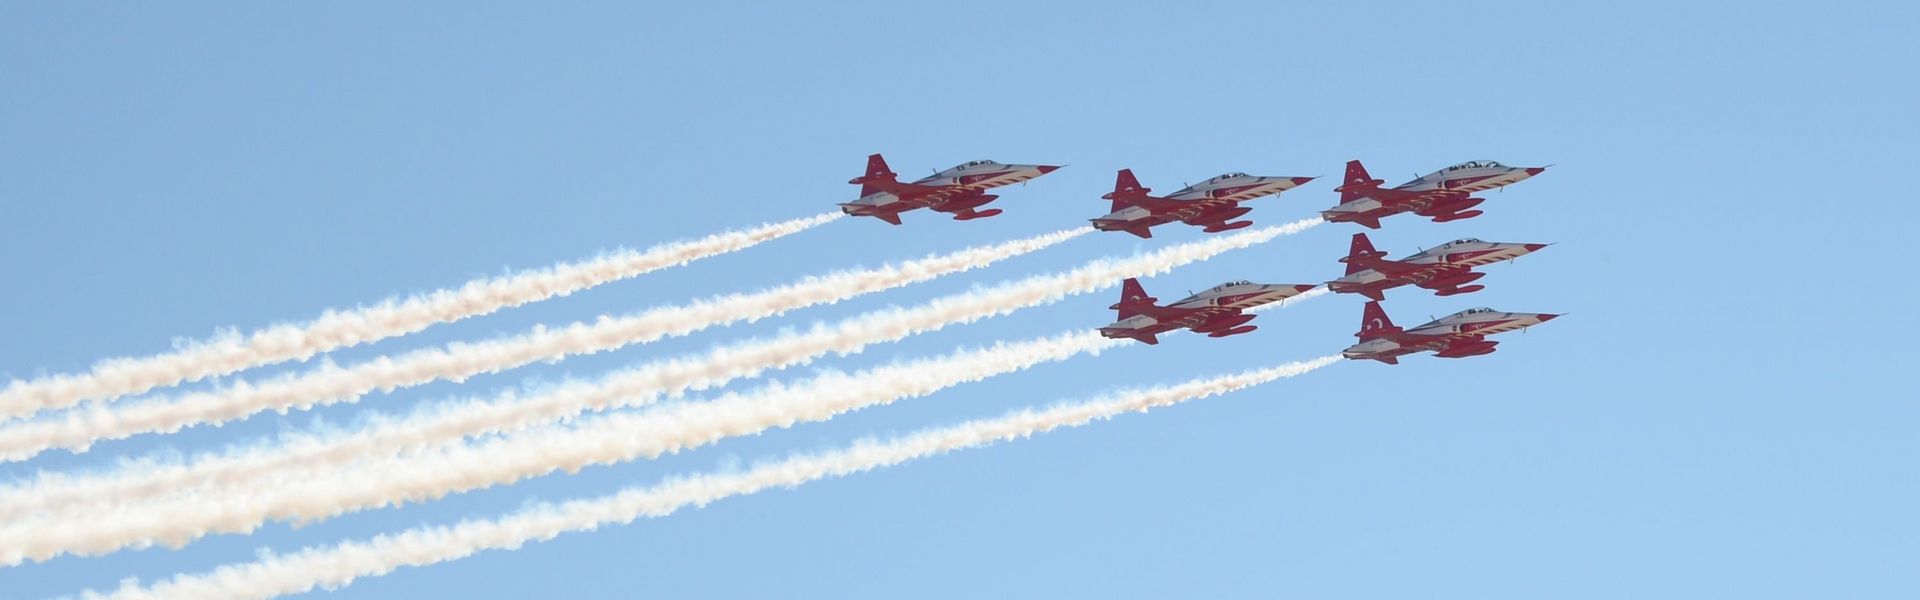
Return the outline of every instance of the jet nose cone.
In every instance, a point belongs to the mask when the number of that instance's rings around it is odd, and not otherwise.
[[[1528,243],[1530,244],[1522,244],[1523,248],[1529,253],[1538,251],[1548,246],[1548,244]]]
[[[1042,174],[1047,174],[1059,169],[1061,166],[1037,165],[1035,168]]]
[[[1295,177],[1291,179],[1291,180],[1294,185],[1303,185],[1315,179],[1315,177]]]
[[[1316,285],[1302,284],[1290,286],[1297,292],[1304,293],[1318,286]]]
[[[1539,321],[1543,322],[1550,321],[1560,316],[1560,314],[1540,314],[1535,316]]]
[[[1533,168],[1526,168],[1525,173],[1529,176],[1534,176],[1539,174],[1545,171],[1547,167],[1537,167]]]

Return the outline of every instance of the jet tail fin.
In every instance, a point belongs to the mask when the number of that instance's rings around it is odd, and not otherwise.
[[[1124,282],[1120,301],[1108,308],[1118,310],[1118,319],[1123,320],[1145,313],[1143,309],[1153,307],[1157,299],[1147,295],[1143,287],[1136,278],[1128,278]]]
[[[1362,342],[1398,333],[1402,331],[1399,327],[1394,326],[1378,301],[1370,301],[1364,306],[1362,326],[1359,332],[1355,334]]]
[[[862,185],[861,196],[865,197],[883,190],[872,184],[876,182],[890,182],[896,180],[897,175],[891,171],[881,154],[876,153],[869,156],[865,175],[852,179],[848,183]]]
[[[1385,182],[1383,180],[1373,179],[1359,160],[1352,160],[1347,163],[1344,183],[1335,190],[1341,193],[1340,200],[1342,204],[1366,196],[1366,192],[1377,188]]]
[[[1375,263],[1387,254],[1376,250],[1365,233],[1355,233],[1352,238],[1348,256],[1338,261],[1346,264],[1346,275],[1352,275],[1370,267],[1370,263]]]
[[[1131,199],[1145,196],[1151,189],[1142,186],[1130,169],[1122,169],[1117,172],[1115,188],[1113,192],[1103,195],[1102,199],[1108,199],[1112,201],[1110,212],[1117,212],[1132,205]]]

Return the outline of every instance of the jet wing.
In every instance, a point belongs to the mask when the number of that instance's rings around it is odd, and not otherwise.
[[[933,186],[886,180],[867,182],[871,187],[880,191],[891,193],[903,200],[913,199],[918,200],[930,196],[942,195],[949,192],[951,188],[944,186]]]
[[[1368,192],[1367,196],[1379,201],[1383,204],[1392,206],[1409,207],[1416,211],[1424,208],[1436,201],[1456,197],[1464,198],[1466,194],[1457,191],[1439,190],[1416,192],[1397,190],[1386,188],[1378,188]]]
[[[1434,269],[1415,278],[1414,285],[1427,289],[1439,289],[1431,284],[1432,282],[1448,280],[1472,271],[1467,267],[1455,265]],[[1390,275],[1394,274],[1381,271]]]
[[[1422,335],[1401,333],[1391,339],[1405,347],[1431,351],[1443,351],[1449,348],[1474,345],[1484,341],[1485,337],[1481,335],[1471,334],[1450,333],[1437,335]]]
[[[1196,309],[1153,306],[1142,306],[1135,309],[1138,313],[1152,317],[1157,321],[1165,323],[1183,321],[1188,319],[1199,313],[1205,312],[1209,310],[1204,308]]]
[[[1419,272],[1425,267],[1398,261],[1363,257],[1353,262],[1359,265],[1379,272],[1384,275],[1395,277],[1400,277]]]
[[[1193,208],[1192,203],[1184,201],[1172,200],[1150,196],[1143,193],[1138,195],[1120,196],[1114,198],[1116,201],[1143,208],[1157,215]]]
[[[1486,354],[1494,352],[1499,342],[1487,341],[1481,336],[1464,336],[1453,339],[1443,347],[1435,349],[1436,355],[1442,358],[1461,358]]]
[[[1208,199],[1186,202],[1188,209],[1199,211],[1182,221],[1188,224],[1202,226],[1217,224],[1239,217],[1249,212],[1250,208],[1240,207],[1238,201]]]
[[[1200,332],[1205,332],[1237,326],[1253,319],[1254,315],[1247,314],[1240,310],[1232,310],[1209,315],[1198,323],[1193,324],[1188,328]]]

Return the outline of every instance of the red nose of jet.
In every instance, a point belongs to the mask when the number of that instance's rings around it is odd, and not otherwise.
[[[1523,244],[1523,246],[1529,253],[1538,251],[1548,246],[1548,244]]]
[[[1296,292],[1304,293],[1318,286],[1316,285],[1292,285]]]
[[[1035,167],[1041,174],[1045,174],[1050,173],[1060,168],[1059,166],[1039,165]]]
[[[1292,177],[1292,183],[1297,186],[1299,185],[1303,185],[1315,179],[1315,177]]]
[[[1528,176],[1534,176],[1539,174],[1545,171],[1547,167],[1536,167],[1534,168],[1528,168],[1524,170]]]
[[[1537,314],[1537,319],[1542,322],[1550,321],[1562,315],[1556,314]]]

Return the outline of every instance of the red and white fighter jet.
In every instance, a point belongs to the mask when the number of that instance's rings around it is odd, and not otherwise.
[[[1396,260],[1385,259],[1386,253],[1375,250],[1365,233],[1355,233],[1352,238],[1350,254],[1339,261],[1347,264],[1345,276],[1327,283],[1329,290],[1338,293],[1357,293],[1377,301],[1385,299],[1383,291],[1408,284],[1435,291],[1437,296],[1448,296],[1484,290],[1484,285],[1466,285],[1486,275],[1471,270],[1475,267],[1518,258],[1544,248],[1549,244],[1485,242],[1474,238],[1464,238]]]
[[[1485,201],[1481,198],[1470,197],[1472,193],[1509,185],[1543,172],[1547,167],[1509,167],[1493,161],[1471,161],[1454,165],[1392,188],[1381,188],[1384,181],[1371,178],[1359,160],[1347,162],[1345,183],[1334,191],[1340,192],[1340,204],[1321,213],[1326,220],[1333,222],[1353,222],[1378,230],[1380,218],[1408,211],[1440,223],[1482,215],[1481,210],[1467,210]]]
[[[902,224],[898,213],[923,207],[952,214],[956,220],[968,220],[993,216],[1004,212],[999,209],[974,210],[998,198],[984,192],[989,189],[1026,181],[1057,170],[1059,166],[1006,164],[988,160],[975,160],[909,183],[900,183],[880,154],[869,155],[866,174],[848,182],[862,186],[860,198],[852,202],[839,204],[847,215],[872,216],[895,225]]]
[[[1527,328],[1562,316],[1555,314],[1499,312],[1489,308],[1473,308],[1450,315],[1409,330],[1394,326],[1376,300],[1365,304],[1362,327],[1356,335],[1361,341],[1343,351],[1343,357],[1350,359],[1368,359],[1398,365],[1398,357],[1416,352],[1433,351],[1441,358],[1460,358],[1493,353],[1498,342],[1488,341],[1485,336]]]
[[[1147,295],[1137,279],[1129,278],[1124,281],[1121,301],[1109,307],[1119,312],[1117,321],[1098,330],[1106,338],[1131,338],[1151,345],[1158,343],[1157,334],[1184,328],[1213,337],[1223,337],[1255,331],[1257,327],[1245,324],[1257,315],[1242,313],[1246,309],[1287,299],[1317,287],[1313,285],[1257,284],[1247,281],[1235,281],[1222,284],[1165,306],[1157,306],[1157,299]]]
[[[1204,228],[1205,232],[1214,233],[1252,226],[1252,221],[1227,222],[1248,212],[1251,208],[1238,206],[1240,202],[1268,195],[1275,195],[1311,181],[1313,177],[1281,177],[1253,176],[1238,172],[1224,174],[1184,188],[1167,197],[1150,196],[1151,188],[1142,187],[1129,168],[1118,172],[1114,191],[1101,197],[1112,201],[1110,214],[1091,220],[1095,228],[1104,231],[1125,231],[1142,238],[1151,238],[1150,227],[1177,221]]]

